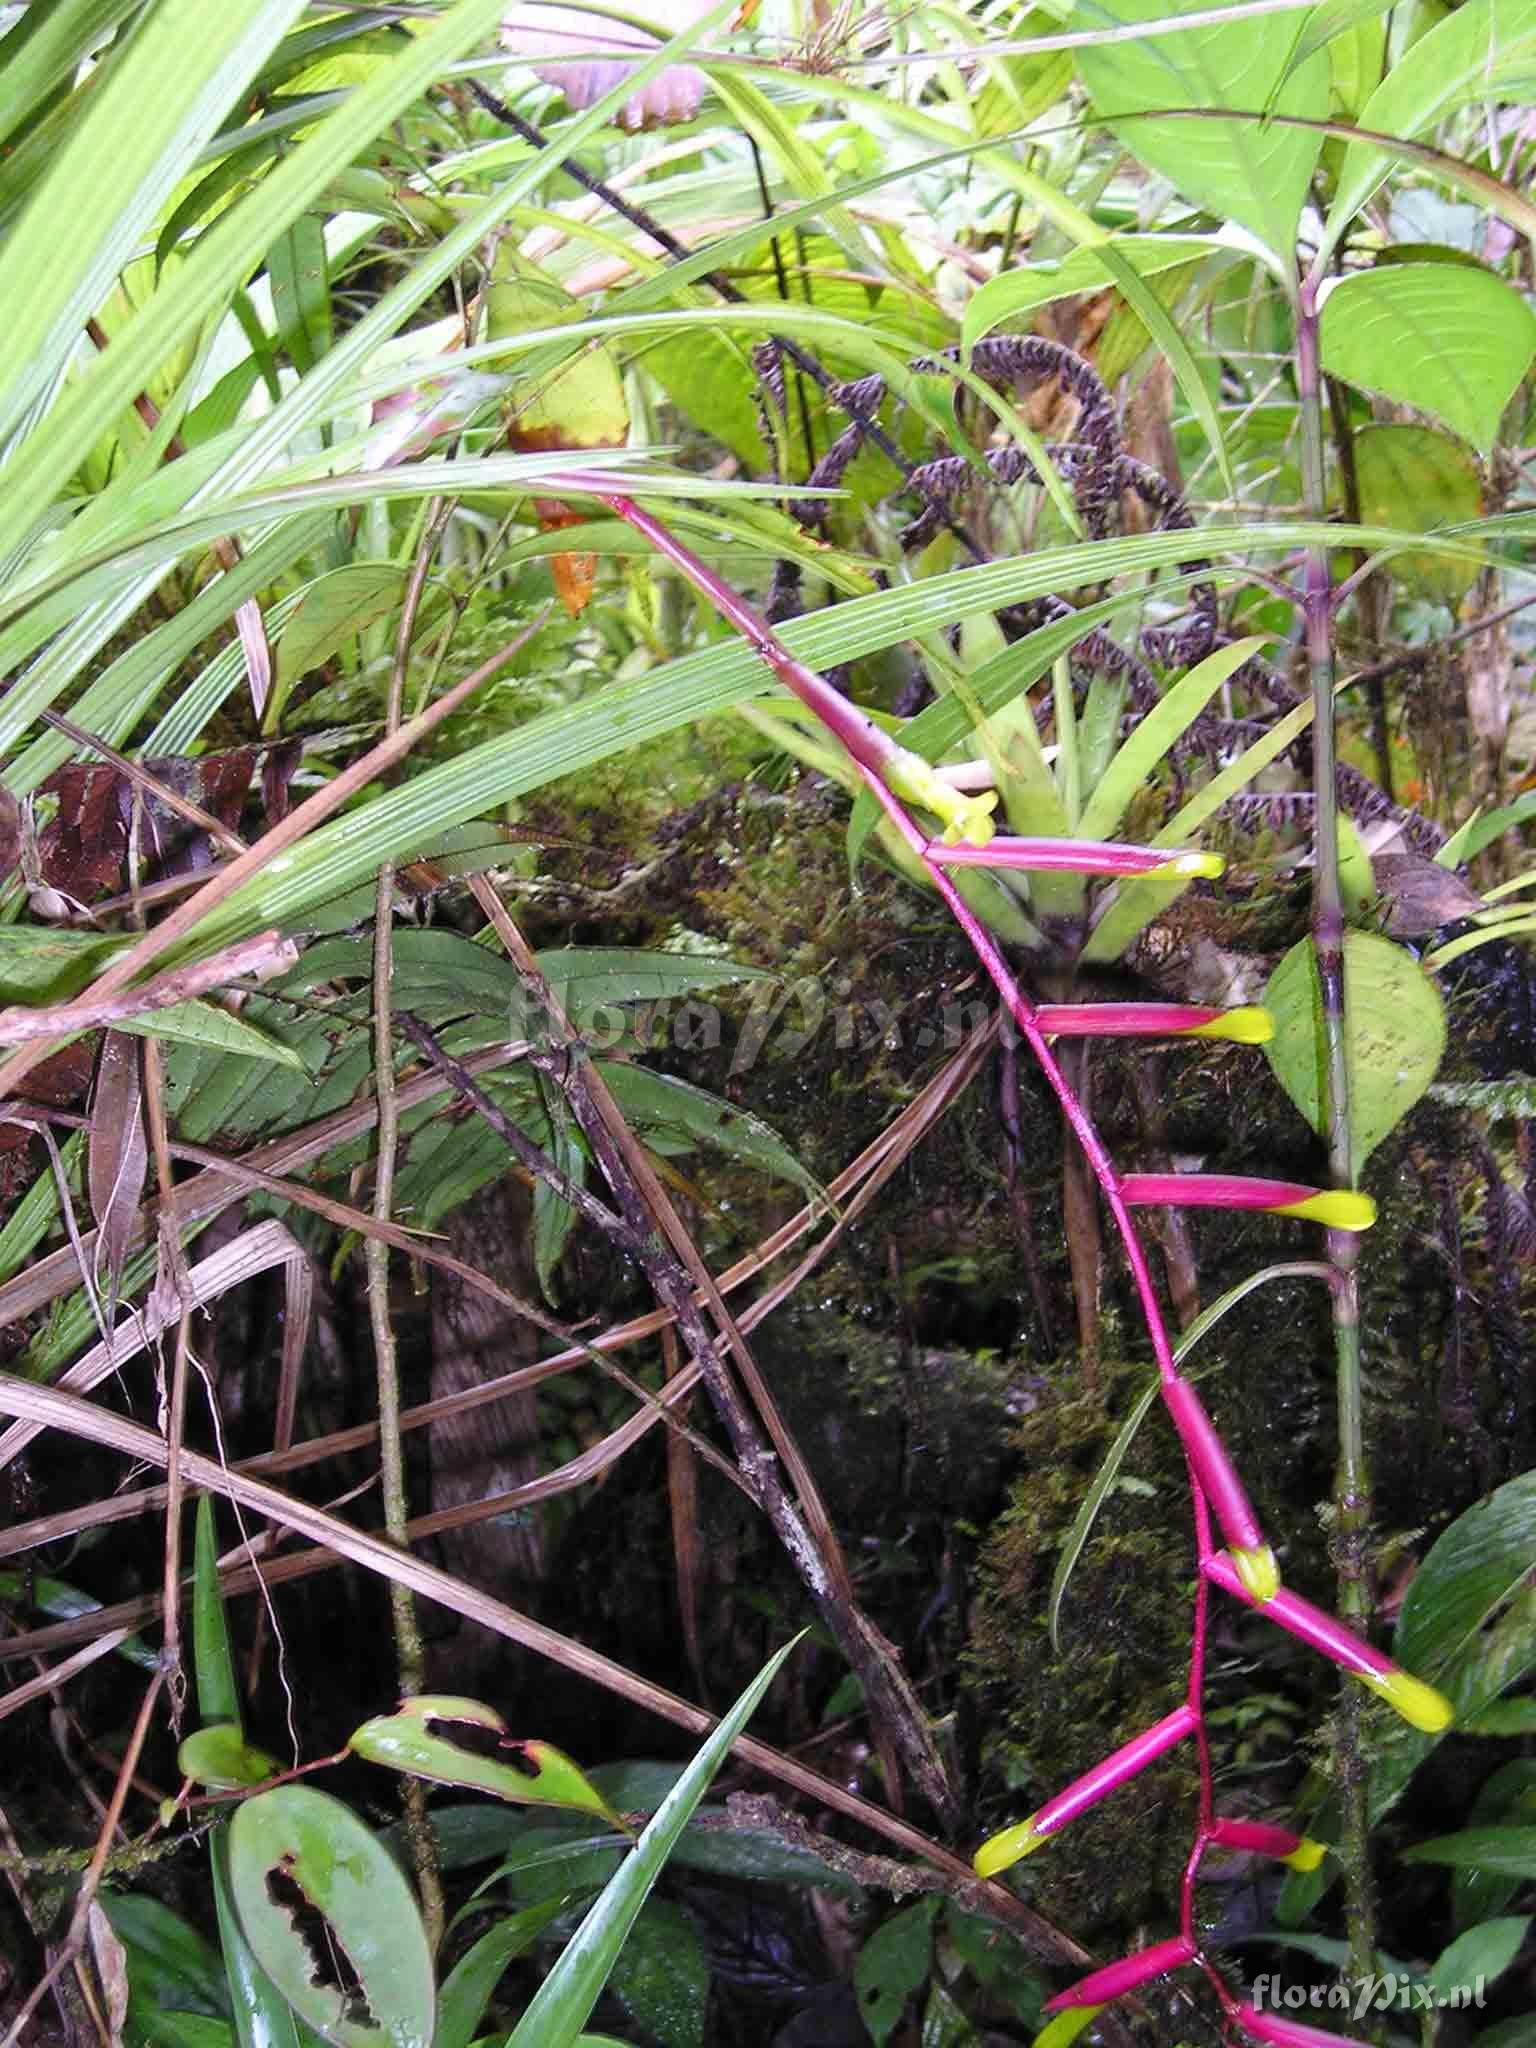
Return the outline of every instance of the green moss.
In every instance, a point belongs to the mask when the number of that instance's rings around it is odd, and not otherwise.
[[[1085,1390],[1064,1372],[1041,1407],[1014,1435],[1022,1470],[982,1548],[967,1660],[967,1688],[980,1725],[984,1827],[1000,1826],[1024,1814],[1175,1706],[1184,1694],[1192,1573],[1181,1460],[1154,1413],[1140,1433],[1112,1497],[1072,1576],[1063,1613],[1061,1655],[1051,1648],[1047,1619],[1049,1589],[1062,1543],[1130,1401],[1146,1381],[1146,1366],[1106,1366],[1101,1391]],[[1177,1752],[1080,1819],[1025,1867],[1032,1896],[1047,1914],[1095,1945],[1120,1946],[1142,1924],[1161,1927],[1169,1919],[1187,1849],[1195,1786],[1193,1755]]]

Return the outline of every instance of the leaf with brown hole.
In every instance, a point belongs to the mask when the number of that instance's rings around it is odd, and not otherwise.
[[[430,1781],[481,1790],[511,1802],[548,1805],[595,1813],[625,1832],[624,1823],[570,1758],[544,1741],[513,1739],[496,1711],[480,1702],[451,1696],[421,1695],[404,1701],[394,1714],[372,1718],[353,1733],[347,1747],[365,1759]]]
[[[255,1796],[241,1804],[229,1826],[229,1884],[242,1931],[259,1965],[301,2019],[339,2048],[429,2048],[434,2026],[434,1984],[430,1951],[414,1897],[398,1865],[363,1823],[340,1800],[307,1787],[289,1784]]]

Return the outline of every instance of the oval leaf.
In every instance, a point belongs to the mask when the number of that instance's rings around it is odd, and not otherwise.
[[[1255,34],[1247,21],[1195,26],[1184,32],[1084,49],[1078,58],[1081,80],[1125,147],[1215,217],[1239,222],[1288,259],[1322,137],[1302,127],[1264,126],[1250,118],[1258,109],[1317,119],[1328,111],[1329,67],[1322,55],[1309,59],[1280,84],[1291,44],[1286,34]],[[1119,26],[1172,18],[1197,10],[1196,0],[1114,0],[1093,10],[1096,24]],[[1157,120],[1158,110],[1232,110],[1250,116],[1245,120]]]
[[[347,1747],[366,1760],[436,1782],[475,1788],[511,1802],[556,1806],[595,1813],[622,1829],[623,1823],[577,1766],[559,1750],[545,1742],[510,1738],[502,1718],[481,1702],[446,1696],[421,1695],[405,1701],[393,1715],[373,1717],[354,1732]]]
[[[1366,933],[1348,932],[1344,949],[1354,1173],[1432,1082],[1446,1045],[1444,1007],[1437,989],[1412,957],[1389,941]],[[1275,1037],[1262,1048],[1287,1094],[1317,1132],[1324,1133],[1326,1092],[1320,992],[1311,942],[1303,940],[1286,955],[1270,979],[1263,1000],[1275,1020]]]
[[[1427,531],[1476,519],[1482,512],[1482,485],[1476,466],[1462,447],[1434,429],[1411,425],[1371,425],[1356,432],[1354,444],[1360,515],[1364,523],[1399,524]],[[1393,569],[1408,581],[1424,585],[1453,605],[1470,589],[1478,574],[1475,566],[1426,549],[1394,558]]]
[[[1463,265],[1425,264],[1389,265],[1340,281],[1323,304],[1320,323],[1322,365],[1327,372],[1360,388],[1431,413],[1482,451],[1492,449],[1505,407],[1536,354],[1536,318],[1520,294],[1493,273]]]
[[[398,1865],[360,1820],[339,1800],[307,1787],[290,1784],[256,1796],[242,1804],[229,1826],[229,1876],[236,1912],[255,1959],[301,2018],[341,2048],[430,2048],[435,2018],[431,1955],[414,1898]]]
[[[178,1766],[184,1777],[214,1789],[238,1789],[259,1784],[279,1773],[280,1765],[265,1752],[245,1742],[240,1727],[232,1721],[205,1726],[186,1738],[178,1749]]]

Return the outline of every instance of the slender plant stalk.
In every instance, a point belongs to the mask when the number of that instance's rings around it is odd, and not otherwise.
[[[399,1109],[396,1083],[392,991],[395,864],[388,860],[379,869],[375,916],[373,1038],[378,1130],[373,1215],[381,1224],[391,1222],[399,1139]],[[367,1293],[376,1361],[382,1499],[386,1533],[400,1548],[408,1547],[409,1508],[405,1476],[397,1353],[389,1297],[389,1247],[380,1237],[365,1241]],[[386,710],[386,736],[393,737],[399,729],[410,650],[426,580],[453,507],[440,498],[429,507],[402,604]],[[444,1928],[444,1898],[423,1780],[408,1774],[403,1781],[402,1803],[429,1941],[435,1950]],[[399,1580],[390,1582],[391,1615],[402,1695],[410,1696],[426,1689],[425,1656],[413,1591]]]
[[[1306,644],[1314,707],[1313,734],[1315,830],[1311,931],[1320,989],[1324,1038],[1329,1166],[1334,1186],[1353,1185],[1353,1142],[1348,1074],[1343,905],[1339,866],[1336,732],[1330,567],[1326,548],[1307,551],[1304,594]],[[1333,1544],[1341,1617],[1360,1634],[1367,1634],[1371,1608],[1369,1577],[1370,1479],[1364,1443],[1360,1331],[1355,1239],[1348,1232],[1328,1232],[1336,1365],[1338,1459],[1335,1479]],[[1368,1981],[1375,1967],[1375,1905],[1369,1863],[1368,1764],[1362,1737],[1359,1689],[1341,1684],[1336,1762],[1343,1820],[1339,1852],[1344,1865],[1351,1974],[1357,1983]],[[1299,285],[1296,315],[1296,351],[1303,490],[1309,517],[1325,518],[1324,418],[1317,295],[1320,279],[1314,272]]]

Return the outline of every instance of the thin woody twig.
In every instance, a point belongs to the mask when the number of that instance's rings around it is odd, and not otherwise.
[[[379,867],[376,887],[373,967],[373,1046],[377,1125],[373,1213],[376,1223],[391,1223],[400,1132],[392,1006],[395,863],[386,859]],[[403,1544],[409,1518],[400,1412],[398,1360],[389,1294],[389,1248],[376,1234],[364,1240],[366,1290],[375,1355],[381,1482],[386,1531],[392,1540]],[[453,511],[452,500],[435,497],[428,506],[399,616],[386,705],[385,732],[392,739],[400,728],[406,676],[422,597],[434,558]],[[435,1839],[428,1821],[424,1782],[408,1774],[402,1788],[403,1815],[430,1945],[435,1952],[445,1927],[445,1905]],[[407,1697],[420,1694],[426,1685],[426,1659],[414,1597],[408,1586],[392,1581],[390,1603],[401,1693]]]
[[[825,1622],[863,1682],[878,1738],[894,1742],[922,1795],[948,1825],[958,1821],[958,1804],[924,1714],[890,1644],[873,1627],[854,1598],[839,1543],[812,1480],[781,1423],[746,1342],[659,1180],[633,1138],[611,1093],[577,1037],[517,926],[482,876],[470,884],[510,954],[536,1012],[550,1020],[550,1047],[529,1057],[565,1095],[628,1226],[642,1241],[637,1257],[658,1299],[672,1314],[731,1440],[738,1467]],[[694,1291],[699,1289],[774,1435],[771,1449],[736,1387]],[[775,1449],[803,1472],[799,1503],[792,1500],[779,1472]]]
[[[242,977],[265,979],[288,970],[298,961],[298,948],[274,929],[230,946],[204,960],[171,971],[125,994],[95,999],[84,998],[43,1008],[13,1005],[0,1009],[0,1044],[22,1045],[38,1040],[50,1040],[113,1025],[130,1018],[182,1003]]]

